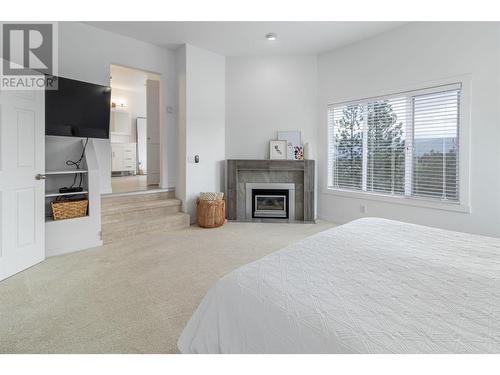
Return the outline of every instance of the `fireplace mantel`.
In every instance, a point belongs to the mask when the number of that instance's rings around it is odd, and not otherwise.
[[[240,176],[242,172],[248,174],[247,171],[255,171],[259,176],[266,175],[269,182],[291,182],[282,180],[277,181],[272,179],[278,174],[272,172],[293,172],[292,175],[301,177],[299,183],[303,184],[303,222],[314,222],[314,201],[315,189],[314,185],[315,175],[315,164],[314,160],[305,160],[301,161],[287,160],[260,160],[238,159],[226,160],[226,184],[227,206],[227,218],[230,220],[238,220],[238,201],[241,205],[242,198],[238,199],[240,180]],[[261,181],[245,181],[248,182],[263,182]]]

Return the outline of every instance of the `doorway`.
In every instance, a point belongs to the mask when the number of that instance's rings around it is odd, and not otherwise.
[[[112,193],[122,193],[159,189],[160,178],[160,75],[136,69],[112,64],[110,68],[111,105],[110,116],[111,166],[111,181]]]

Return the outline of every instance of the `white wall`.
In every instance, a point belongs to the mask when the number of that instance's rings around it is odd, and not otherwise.
[[[471,80],[470,105],[470,213],[461,213],[367,200],[342,197],[322,193],[319,197],[319,217],[342,223],[364,216],[377,216],[462,231],[496,236],[500,236],[500,154],[498,144],[500,137],[500,90],[499,72],[500,54],[500,28],[498,23],[426,23],[407,24],[382,35],[318,56],[318,64],[320,135],[324,135],[326,123],[326,104],[336,102],[340,97],[353,99],[368,97],[411,85],[424,85],[428,82],[470,73]],[[321,163],[319,176],[320,193],[325,185],[326,139],[323,139],[320,158]],[[362,214],[360,208],[362,204],[367,207],[367,214]]]
[[[226,141],[226,158],[231,159],[269,159],[269,140],[276,139],[278,130],[301,130],[303,142],[310,142],[314,150],[317,149],[317,61],[316,56],[307,56],[300,56],[228,57],[226,67],[226,112],[227,116]]]
[[[180,168],[180,178],[185,180],[185,191],[177,195],[183,200],[185,211],[191,215],[191,222],[196,222],[196,198],[201,191],[220,191],[225,155],[225,57],[206,50],[189,45],[186,45],[177,51],[177,62],[182,66],[177,66],[179,90],[180,96],[178,105],[179,109],[180,159],[182,160]],[[194,162],[195,155],[199,155],[199,163]]]
[[[177,93],[176,99],[177,117],[177,127],[178,131],[177,135],[178,153],[177,158],[176,197],[181,200],[183,205],[182,210],[186,211],[186,177],[187,157],[186,150],[187,140],[186,135],[187,131],[186,116],[186,68],[186,46],[184,45],[175,50],[175,56],[176,75]]]
[[[175,74],[174,53],[165,49],[127,37],[105,31],[85,24],[70,22],[60,22],[59,27],[59,57],[59,75],[65,77],[103,85],[109,85],[110,69],[111,64],[121,65],[161,74],[161,132],[161,141],[163,145],[161,187],[174,187],[176,182],[177,135],[175,114],[166,113],[166,107],[175,102]],[[108,176],[106,180],[101,180],[102,187],[101,193],[111,192],[111,153],[109,141],[102,143],[103,150],[97,150],[97,152],[109,155],[108,159],[100,160],[100,169],[105,171],[101,176]]]

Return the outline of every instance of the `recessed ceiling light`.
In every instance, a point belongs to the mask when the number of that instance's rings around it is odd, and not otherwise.
[[[277,35],[274,33],[269,33],[265,35],[266,39],[270,41],[273,41],[277,39]]]

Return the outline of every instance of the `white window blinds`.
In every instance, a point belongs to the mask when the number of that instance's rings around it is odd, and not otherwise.
[[[329,140],[328,155],[328,184],[331,189],[362,191],[395,196],[428,198],[454,202],[459,201],[459,180],[458,139],[460,112],[460,84],[444,86],[328,106],[328,136]]]
[[[367,183],[366,190],[371,192],[386,193],[397,195],[405,194],[405,171],[406,145],[405,141],[406,125],[406,98],[400,97],[386,100],[376,100],[367,102],[367,108],[368,112],[366,129],[367,133],[366,141],[367,152],[366,165]]]
[[[412,194],[416,196],[440,198],[444,200],[457,201],[459,197],[458,168],[458,141],[460,90],[450,90],[435,93],[420,95],[413,97],[414,124],[413,155],[413,177]]]
[[[363,177],[363,132],[365,118],[364,107],[361,105],[350,105],[348,106],[338,106],[332,107],[329,111],[329,120],[330,144],[329,148],[330,160],[334,166],[332,173],[331,180],[337,188],[353,190],[361,190]]]

